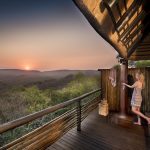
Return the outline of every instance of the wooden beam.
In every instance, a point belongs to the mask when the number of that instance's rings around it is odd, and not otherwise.
[[[144,19],[146,15],[146,14],[143,10],[133,21],[125,31],[126,32],[124,32],[120,35],[119,40],[123,41],[122,40],[122,38],[127,36],[134,28],[139,22],[140,21],[144,20]]]
[[[134,43],[130,48],[128,51],[127,57],[130,57],[133,52],[135,51],[138,46],[139,42],[141,41],[143,36],[141,34],[134,42]]]
[[[150,50],[150,44],[148,45],[140,45],[139,44],[138,49],[149,48]],[[140,44],[141,44],[141,43],[140,42]]]
[[[118,3],[118,0],[109,1],[109,2],[106,0],[102,0],[102,2],[107,3],[107,5],[111,8]]]
[[[145,56],[150,55],[150,50],[146,52],[145,51],[141,52],[137,51],[134,53],[133,52],[132,56],[136,55],[134,56]]]
[[[143,42],[150,42],[150,35],[147,35],[147,36],[144,40]]]
[[[136,52],[139,53],[150,53],[150,49],[144,49],[138,50],[140,49],[136,49]],[[133,54],[134,54],[134,53],[133,52]]]
[[[116,23],[116,21],[114,15],[110,6],[107,2],[103,0],[103,2],[102,0],[103,4],[107,10],[109,14],[109,16],[110,16],[114,26],[115,30],[117,30]]]
[[[141,48],[137,47],[137,51],[141,51],[148,50],[146,51],[150,50],[150,47],[145,47]]]
[[[125,8],[126,12],[127,10],[127,4],[126,0],[123,0]]]
[[[146,23],[144,26],[144,24],[140,24],[133,33],[129,35],[126,39],[124,38],[122,38],[126,41],[123,41],[125,45],[129,43],[131,40],[132,42],[132,40],[141,30],[141,35],[144,31],[144,29],[145,31],[147,27],[148,28],[150,24],[150,22]]]
[[[120,6],[119,8],[119,3],[116,3],[116,7],[118,11],[120,18],[122,16]]]
[[[139,44],[139,47],[144,46],[149,46],[150,44],[150,42],[146,42],[142,41],[143,42]]]
[[[127,81],[127,76],[128,72],[127,74],[128,70],[128,61],[124,60],[125,62],[126,63],[122,63],[120,67],[120,88],[121,86],[120,91],[120,110],[121,116],[126,116],[127,111],[126,110],[126,104],[127,98],[126,96],[127,92],[126,94],[126,89],[123,89],[122,83],[126,83]]]
[[[134,55],[130,57],[136,57],[137,58],[141,57],[142,58],[149,57],[150,60],[150,54],[148,55]]]
[[[128,20],[132,18],[132,17],[138,9],[142,3],[142,0],[137,0],[139,1],[134,0],[134,1],[124,14],[121,18],[122,19],[118,19],[120,20],[116,23],[116,27],[119,28],[121,25],[124,26]]]
[[[144,30],[144,25],[142,24],[140,24],[133,33],[128,36],[129,37],[124,37],[122,40],[122,42],[126,45],[131,41],[132,41],[135,36],[141,31]]]
[[[127,59],[130,60],[135,60],[133,61],[142,60],[150,60],[150,56],[134,56],[130,55],[132,56]]]

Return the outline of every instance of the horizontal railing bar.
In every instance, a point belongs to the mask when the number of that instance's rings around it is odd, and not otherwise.
[[[66,112],[63,114],[57,117],[49,122],[38,128],[33,131],[30,132],[23,136],[18,139],[15,139],[17,140],[10,142],[12,143],[9,143],[1,148],[3,149],[7,149],[13,146],[13,145],[17,145],[15,144],[22,142],[20,141],[24,141],[24,139],[29,139],[34,137],[37,136],[37,132],[44,132],[44,131],[49,129],[49,128],[53,129],[54,128],[56,123],[60,123],[64,117],[65,118],[69,113],[69,115],[71,115],[73,110],[74,114],[76,110],[74,109],[70,110],[69,110],[67,115],[67,112]]]
[[[7,131],[15,128],[28,123],[41,117],[43,117],[43,116],[56,111],[64,108],[72,104],[85,98],[85,97],[89,97],[88,96],[93,94],[101,90],[100,88],[98,89],[97,89],[88,93],[84,94],[80,96],[67,101],[56,105],[45,109],[40,111],[26,116],[15,120],[13,121],[7,122],[9,123],[5,123],[1,125],[0,126],[0,134]]]

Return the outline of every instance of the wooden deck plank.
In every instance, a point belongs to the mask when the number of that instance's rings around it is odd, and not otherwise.
[[[87,143],[89,144],[87,145],[89,149],[92,145],[93,150],[94,149],[98,149],[96,148],[100,147],[102,147],[100,148],[105,150],[107,147],[108,150],[112,148],[108,146],[110,145],[105,144],[107,143],[102,142],[102,140],[98,141],[98,139],[96,139],[92,138],[87,135],[83,135],[83,132],[81,136],[81,134],[77,136],[80,136],[80,140],[83,140]],[[79,134],[78,132],[77,134]]]
[[[128,127],[119,126],[111,123],[106,117],[102,117],[98,115],[98,108],[96,108],[96,109],[89,114],[89,115],[82,123],[81,130],[83,131],[79,132],[77,131],[76,127],[71,130],[62,137],[55,143],[46,150],[51,150],[55,148],[56,150],[60,150],[60,148],[66,150],[100,150],[98,149],[105,150],[135,150],[133,149],[140,150],[149,150],[150,148],[150,138],[145,136],[143,127],[142,126],[132,125],[132,124]]]
[[[67,140],[73,139],[72,143],[70,144],[74,144],[72,146],[76,148],[74,149],[80,149],[82,147],[85,149],[90,150],[94,148],[94,145],[89,144],[87,141],[87,140],[84,139],[84,141],[81,136],[79,137],[72,135],[74,134],[68,133],[67,137],[69,138]]]
[[[84,141],[85,146],[86,144],[85,148],[89,147],[88,148],[89,150],[94,149],[98,149],[96,148],[101,147],[102,150],[106,150],[105,149],[106,146],[108,150],[111,148],[107,147],[107,145],[100,143],[96,143],[96,140],[94,140],[91,138],[86,137],[88,136],[84,137],[83,135],[79,135],[75,137],[79,137],[78,141],[79,139],[79,141]],[[73,133],[72,135],[74,135]],[[82,143],[83,143],[84,142],[82,142]]]

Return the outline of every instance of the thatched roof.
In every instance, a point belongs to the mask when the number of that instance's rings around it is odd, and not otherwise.
[[[113,46],[120,55],[122,57],[126,59],[133,60],[143,60],[150,59],[150,18],[149,20],[150,14],[150,0],[73,0],[77,6],[85,16],[89,22],[98,33],[100,35],[108,42]]]

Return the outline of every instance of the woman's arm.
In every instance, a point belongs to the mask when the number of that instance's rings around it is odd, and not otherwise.
[[[129,85],[125,83],[121,83],[124,85],[130,88],[135,88],[137,86],[137,82],[136,81],[133,85]]]

